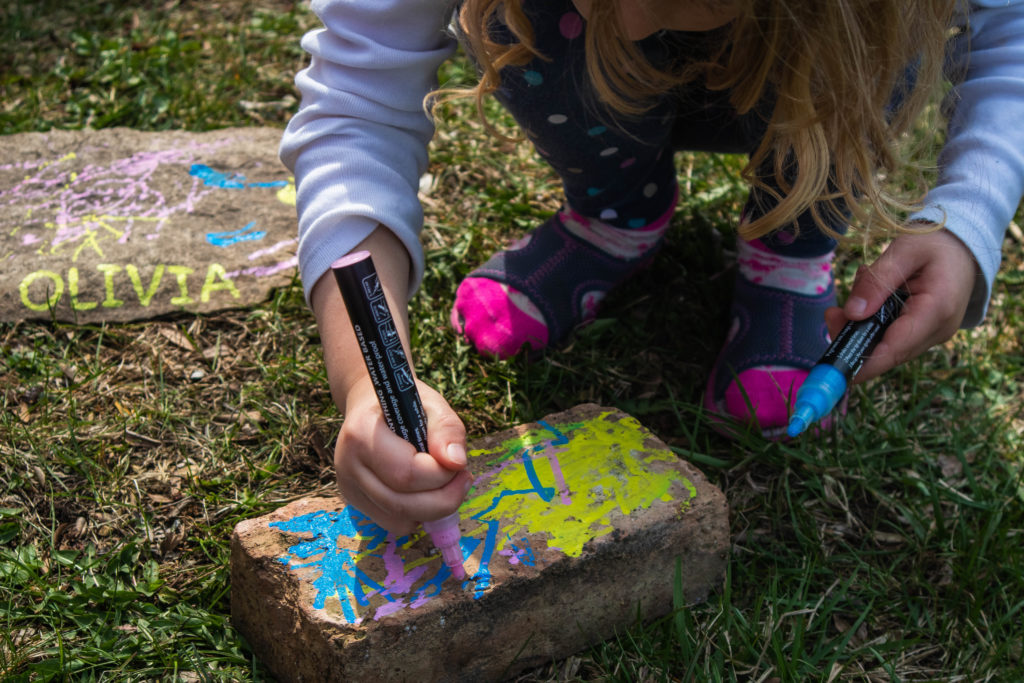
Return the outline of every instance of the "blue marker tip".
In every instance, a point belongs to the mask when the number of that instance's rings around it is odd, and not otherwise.
[[[811,370],[797,394],[794,410],[787,428],[787,434],[791,437],[797,436],[805,430],[807,426],[827,415],[841,399],[847,387],[847,380],[841,372],[830,365],[818,364]]]
[[[849,380],[854,376],[894,319],[898,316],[908,295],[903,289],[892,293],[877,311],[867,319],[847,322],[816,365],[812,369],[797,393],[793,414],[787,426],[787,435],[795,437],[804,431],[808,425],[822,418],[830,412],[843,396]]]
[[[790,419],[787,429],[788,436],[792,438],[800,435],[807,427],[807,420],[798,415],[794,414]]]

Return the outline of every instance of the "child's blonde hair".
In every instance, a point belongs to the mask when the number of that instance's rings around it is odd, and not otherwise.
[[[750,184],[766,189],[756,170],[773,161],[777,185],[784,190],[775,208],[739,229],[744,239],[753,239],[791,223],[809,208],[821,227],[831,234],[817,202],[843,201],[857,220],[885,229],[901,229],[898,214],[912,207],[883,188],[880,175],[902,167],[899,141],[922,111],[941,78],[943,55],[956,0],[701,0],[713,7],[725,7],[737,16],[723,31],[724,41],[706,62],[686,65],[670,73],[652,66],[620,31],[619,0],[592,0],[585,33],[588,77],[605,105],[613,112],[626,116],[642,113],[656,96],[700,76],[710,89],[727,90],[738,113],[752,112],[770,90],[775,101],[765,136],[742,172]],[[534,46],[533,31],[520,0],[463,0],[457,20],[482,71],[478,84],[470,90],[483,117],[483,98],[498,88],[500,69],[544,57]],[[489,31],[497,19],[507,26],[517,41],[507,45],[493,41]]]

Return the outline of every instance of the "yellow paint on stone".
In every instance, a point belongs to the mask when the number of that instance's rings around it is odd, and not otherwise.
[[[613,531],[610,514],[617,511],[626,516],[659,500],[672,501],[671,485],[678,480],[688,490],[690,500],[697,494],[693,484],[671,467],[658,467],[658,463],[672,463],[677,456],[666,449],[653,451],[643,445],[647,436],[634,418],[607,419],[611,413],[605,413],[588,421],[533,430],[494,449],[473,451],[471,456],[494,459],[487,471],[477,483],[478,494],[469,498],[459,510],[463,519],[500,520],[501,526],[495,550],[502,550],[507,538],[517,539],[524,533],[549,533],[548,546],[560,548],[568,556],[579,556],[587,542]],[[468,533],[477,537],[482,528]],[[571,448],[567,447],[566,437],[571,441]]]
[[[297,198],[296,187],[294,179],[289,177],[288,184],[277,191],[276,196],[279,202],[292,206],[296,205]]]

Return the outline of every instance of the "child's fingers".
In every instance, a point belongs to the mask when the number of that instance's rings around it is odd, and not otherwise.
[[[387,512],[364,494],[356,489],[347,489],[339,471],[338,476],[338,486],[347,504],[352,506],[370,518],[377,525],[400,537],[412,533],[416,528],[417,522],[409,518],[404,518]]]
[[[408,533],[418,520],[439,518],[456,510],[461,503],[471,480],[469,473],[448,471],[427,453],[416,453],[415,449],[388,431],[380,438],[363,441],[356,435],[346,435],[344,428],[335,450],[336,475],[339,489],[344,499],[383,527],[398,534]],[[400,490],[394,485],[397,478],[401,485],[413,490]],[[382,441],[388,447],[381,447]]]
[[[825,315],[825,321],[831,339],[835,339],[838,335],[844,325],[850,320],[846,315],[843,309],[837,306],[826,308]]]
[[[420,382],[420,394],[428,420],[428,445],[430,452],[441,466],[450,471],[463,470],[467,466],[466,445],[466,430],[461,420],[440,394]]]
[[[858,268],[849,296],[843,306],[843,312],[849,320],[862,320],[876,312],[893,292],[904,287],[908,279],[912,277],[918,265],[899,258],[893,250],[887,249],[874,263]]]
[[[454,512],[460,505],[471,483],[471,476],[465,470],[465,430],[461,421],[439,394],[423,384],[419,386],[428,420],[428,440],[431,453],[423,453],[388,429],[372,386],[366,382],[354,386],[349,392],[346,415],[335,450],[335,464],[339,489],[346,501],[354,505],[381,526],[395,532],[409,532],[418,520],[436,519]]]
[[[923,350],[921,342],[912,333],[918,326],[914,320],[907,318],[906,314],[895,321],[872,352],[854,378],[853,383],[862,382],[880,375],[899,364],[915,356]],[[846,323],[851,321],[839,307],[832,307],[826,311],[826,322],[831,337],[835,338]]]
[[[450,514],[458,509],[472,483],[472,476],[467,472],[459,472],[445,485],[437,489],[407,493],[399,493],[387,487],[381,480],[371,477],[364,481],[362,491],[380,513],[382,519],[397,520],[401,522],[438,519]]]
[[[359,484],[366,485],[370,478],[381,481],[386,487],[398,493],[412,493],[437,489],[447,484],[455,473],[445,467],[429,454],[416,452],[415,448],[385,428],[385,433],[381,434],[380,430],[370,442],[351,444],[356,450],[357,466],[353,471]]]
[[[906,314],[893,322],[883,338],[873,350],[852,382],[857,383],[868,381],[917,356],[932,345],[914,332],[922,328],[912,315]]]
[[[356,485],[363,485],[370,474],[383,481],[386,486],[398,492],[428,491],[443,486],[451,480],[453,472],[428,454],[415,452],[417,448],[389,430],[371,384],[358,386],[359,394],[350,396],[348,412],[342,427],[335,454],[336,468],[355,480]]]
[[[850,295],[842,310],[831,309],[825,313],[830,333],[835,336],[847,320],[859,320],[872,315],[892,291],[900,287],[909,294],[901,316],[894,321],[855,377],[855,382],[861,382],[874,378],[895,366],[914,358],[953,336],[962,322],[974,283],[974,259],[957,237],[944,230],[903,235],[892,242],[876,262],[858,270]]]
[[[915,292],[907,301],[902,315],[893,322],[880,342],[855,378],[855,382],[862,382],[873,378],[896,366],[915,358],[931,348],[948,340],[955,334],[962,320],[966,304],[961,305],[954,291],[936,290],[937,283],[929,283],[927,277],[922,277],[923,283],[913,283]]]

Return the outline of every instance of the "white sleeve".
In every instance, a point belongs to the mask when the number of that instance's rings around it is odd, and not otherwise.
[[[978,325],[984,318],[1000,262],[1003,238],[1024,194],[1024,0],[986,0],[972,3],[968,16],[968,27],[952,44],[950,66],[957,79],[947,101],[951,111],[947,141],[939,157],[939,180],[926,198],[924,208],[910,219],[943,222],[969,248],[978,263],[979,273],[962,327]]]
[[[380,224],[393,231],[409,252],[412,264],[410,294],[423,278],[423,251],[418,239],[423,219],[417,184],[427,165],[427,149],[434,127],[423,107],[423,98],[437,85],[437,68],[454,51],[454,40],[445,32],[450,3],[445,0],[314,0],[311,7],[325,26],[304,35],[301,45],[311,56],[311,64],[295,77],[302,103],[285,130],[279,150],[281,159],[295,174],[299,228],[298,261],[307,301],[312,286],[336,258],[348,253]]]

